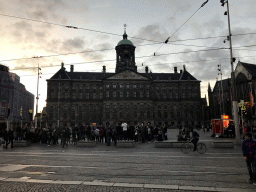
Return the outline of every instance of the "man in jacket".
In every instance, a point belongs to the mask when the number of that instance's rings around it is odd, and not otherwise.
[[[199,140],[199,134],[195,131],[192,129],[191,128],[192,136],[191,142],[194,144],[194,150],[192,151],[196,151],[197,149],[197,144]]]
[[[256,141],[252,140],[252,134],[250,133],[246,133],[245,136],[245,140],[243,141],[242,148],[244,158],[246,162],[250,177],[249,182],[254,184],[255,186],[256,184],[256,168],[255,155],[256,145]]]

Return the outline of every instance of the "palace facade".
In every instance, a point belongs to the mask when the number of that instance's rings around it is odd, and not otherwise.
[[[70,65],[70,71],[67,71],[63,62],[59,71],[47,80],[47,106],[46,108],[48,125],[71,126],[78,126],[82,124],[109,124],[120,123],[124,120],[130,124],[144,123],[145,124],[149,122],[153,124],[165,124],[169,126],[176,126],[181,123],[182,125],[189,124],[194,126],[202,124],[202,102],[200,90],[200,82],[187,71],[185,65],[179,72],[175,66],[173,73],[151,73],[146,65],[144,74],[137,72],[137,67],[135,61],[135,47],[131,41],[127,39],[127,34],[124,32],[123,39],[116,45],[116,68],[114,73],[108,73],[104,65],[101,72],[74,72],[74,66]]]

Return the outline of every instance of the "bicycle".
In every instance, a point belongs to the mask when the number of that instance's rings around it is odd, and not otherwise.
[[[186,154],[187,154],[192,150],[194,149],[194,144],[190,141],[192,140],[189,140],[181,146],[181,151]],[[197,143],[197,152],[201,154],[205,153],[207,149],[206,145],[203,143]]]

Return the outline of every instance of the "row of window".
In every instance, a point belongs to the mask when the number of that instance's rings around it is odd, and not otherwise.
[[[140,88],[141,89],[145,88],[148,89],[150,88],[150,85],[148,84],[106,84],[105,87],[107,89],[111,89],[109,88],[115,89],[119,88],[122,89],[126,88],[127,89],[133,88],[134,89]],[[75,88],[79,87],[79,89],[91,89],[96,90],[98,86],[100,88],[98,89],[103,89],[103,87],[98,85],[92,85],[92,86],[80,84],[78,85],[72,85],[72,89],[77,89]],[[171,85],[167,86],[155,86],[155,89],[158,90],[163,89],[161,90],[173,89],[177,88],[177,86]],[[181,87],[184,90],[189,89],[187,90],[191,90],[192,88],[196,89],[200,86],[185,85]],[[64,85],[64,89],[67,90],[69,89],[69,85]],[[51,88],[51,90],[54,90],[55,85],[52,85]],[[59,89],[63,89],[63,87],[62,86],[58,87],[60,86],[56,87]]]
[[[150,92],[148,91],[144,93],[143,91],[139,92],[133,91],[135,92],[117,92],[113,91],[113,92],[106,91],[105,93],[105,97],[108,98],[112,97],[113,98],[145,98],[143,97],[149,98],[150,96]],[[103,99],[103,94],[102,92],[100,93],[80,93],[77,95],[76,93],[72,93],[71,96],[72,99],[84,99],[85,96],[85,99]],[[167,93],[163,92],[165,93],[156,93],[156,99],[177,99],[179,98],[179,94],[177,93]],[[183,92],[182,94],[182,98],[184,99],[189,98],[187,99],[196,98],[197,96],[197,94],[193,94],[189,92]],[[51,98],[63,98],[67,99],[69,98],[69,94],[67,93],[65,93],[62,95],[57,96],[54,92],[51,92]]]
[[[154,116],[154,118],[162,118],[166,119],[171,118],[179,118],[181,117],[181,113],[180,111],[174,112],[176,113],[172,112],[168,113],[167,111],[164,112],[158,111],[155,115],[150,111],[145,111],[147,112],[141,111],[140,112],[134,111],[133,113],[129,113],[121,112],[119,110],[119,112],[105,113],[105,119],[109,119],[114,118],[114,119],[119,118],[151,118]],[[77,116],[80,120],[83,119],[89,118],[94,118],[94,116],[93,114],[83,113],[81,112],[77,114],[79,116]],[[52,120],[57,118],[58,117],[58,113],[54,113],[53,112],[49,113],[49,120]],[[61,113],[60,118],[62,120],[66,120],[68,119],[68,115],[65,111],[64,113]],[[76,119],[76,114],[75,112],[71,112],[70,114],[70,118],[72,119]],[[193,113],[189,116],[192,118],[195,118],[196,114],[197,113]],[[189,117],[185,116],[186,119]]]

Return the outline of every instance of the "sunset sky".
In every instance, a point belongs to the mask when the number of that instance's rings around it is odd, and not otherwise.
[[[74,71],[89,71],[102,72],[102,65],[106,66],[107,72],[115,72],[115,47],[122,38],[125,23],[128,37],[136,47],[136,64],[139,72],[144,72],[146,66],[153,72],[173,73],[175,67],[182,69],[185,64],[187,70],[196,78],[201,81],[201,96],[205,97],[209,81],[213,89],[216,78],[220,79],[217,65],[222,64],[223,79],[230,77],[230,54],[229,49],[229,42],[223,43],[228,35],[228,18],[223,14],[227,9],[226,4],[223,8],[219,0],[210,0],[203,8],[199,9],[206,0],[114,0],[107,1],[95,0],[0,0],[0,63],[9,67],[10,71],[19,75],[27,90],[36,96],[37,84],[37,69],[38,63],[42,71],[39,86],[39,113],[46,104],[47,84],[46,80],[50,78],[61,68],[61,62],[64,62],[66,69],[70,71],[70,64],[74,65]],[[256,44],[256,21],[255,0],[229,0],[233,50],[233,54],[236,59],[234,70],[238,61],[256,64],[255,58]],[[168,44],[162,43],[170,36]],[[66,26],[78,27],[77,29],[64,27]]]

